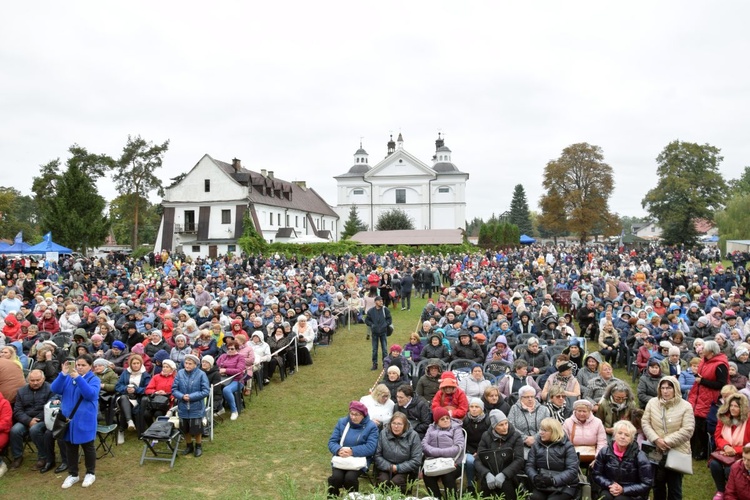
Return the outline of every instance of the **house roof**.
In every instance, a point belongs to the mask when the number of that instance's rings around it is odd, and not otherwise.
[[[242,166],[237,172],[231,164],[211,158],[214,163],[240,184],[251,187],[248,194],[248,198],[251,203],[262,204],[320,214],[338,219],[338,215],[314,189],[308,187],[303,188],[292,182],[285,181],[274,177],[264,176],[260,173],[246,169]],[[291,200],[276,195],[273,191],[280,191],[280,193],[291,193]],[[266,188],[270,188],[271,192],[266,195]]]
[[[462,173],[458,169],[453,163],[449,162],[438,162],[432,167],[435,172],[440,173]]]
[[[459,229],[441,229],[437,230],[404,230],[382,231],[363,231],[355,234],[351,239],[357,243],[371,245],[423,245],[454,244],[458,245],[463,243],[463,232]]]
[[[710,220],[703,218],[698,218],[694,220],[694,226],[697,233],[702,234],[706,233],[712,229],[714,225]]]

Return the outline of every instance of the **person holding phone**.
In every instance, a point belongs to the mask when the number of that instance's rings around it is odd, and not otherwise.
[[[51,385],[51,392],[62,395],[61,412],[71,420],[64,437],[69,475],[62,484],[62,489],[68,489],[79,481],[78,461],[79,445],[83,449],[86,471],[82,486],[87,487],[91,486],[95,481],[96,454],[94,441],[96,436],[98,407],[100,387],[100,379],[92,372],[93,358],[88,353],[79,356],[74,360],[68,359],[62,371]]]

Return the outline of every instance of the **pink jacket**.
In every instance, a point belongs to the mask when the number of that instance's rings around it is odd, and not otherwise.
[[[220,356],[216,362],[216,365],[221,369],[225,369],[226,371],[225,375],[230,376],[235,374],[235,380],[239,382],[243,381],[246,372],[245,359],[240,353],[231,356],[225,353]]]
[[[582,422],[573,414],[571,417],[567,418],[563,424],[563,430],[574,446],[596,446],[596,455],[602,449],[607,446],[607,435],[603,424],[601,420],[592,414],[586,421]],[[575,433],[572,439],[570,438],[575,427]]]
[[[239,350],[239,354],[245,361],[245,369],[248,377],[253,377],[253,370],[255,359],[255,352],[250,342],[246,342]]]

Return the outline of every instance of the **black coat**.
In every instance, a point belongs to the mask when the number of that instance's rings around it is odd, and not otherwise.
[[[481,439],[484,434],[489,428],[489,422],[487,414],[486,416],[480,420],[473,420],[468,413],[463,420],[463,428],[467,431],[466,451],[471,454],[476,453]]]
[[[593,465],[592,479],[601,489],[607,489],[615,481],[623,487],[623,495],[640,500],[647,500],[653,483],[653,468],[645,454],[640,450],[635,442],[629,446],[621,460],[615,455],[611,444],[599,452]]]
[[[484,358],[483,353],[480,346],[476,342],[472,340],[468,345],[464,345],[459,342],[453,349],[451,356],[452,360],[461,359],[466,359],[471,360],[482,365]]]
[[[507,435],[500,438],[496,437],[490,428],[483,434],[478,447],[478,456],[474,463],[477,478],[481,478],[484,486],[486,473],[498,474],[503,473],[507,480],[515,481],[516,476],[523,472],[525,462],[524,457],[524,444],[521,434],[509,423],[509,430]],[[500,452],[493,455],[487,452]],[[493,459],[502,460],[495,463]]]
[[[20,388],[17,393],[13,409],[13,420],[27,427],[34,417],[44,422],[44,406],[52,395],[49,383],[44,382],[40,388],[36,391],[32,390],[28,384]]]
[[[557,491],[564,491],[575,496],[578,490],[578,483],[579,461],[573,445],[565,436],[559,441],[547,444],[542,443],[538,436],[530,450],[526,464],[526,474],[532,482],[537,475],[541,473],[552,477],[554,482],[553,488]]]
[[[390,310],[384,307],[378,310],[375,306],[366,311],[365,323],[372,329],[372,335],[380,335],[385,336],[387,335],[388,325],[392,325],[392,320]]]
[[[410,404],[406,407],[400,406],[397,407],[397,411],[404,413],[406,416],[411,428],[420,436],[420,439],[423,438],[429,426],[432,422],[432,416],[430,407],[431,403],[427,401],[419,395],[415,393]]]

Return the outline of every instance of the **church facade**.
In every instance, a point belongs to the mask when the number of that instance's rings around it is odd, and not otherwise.
[[[354,163],[348,171],[334,177],[337,182],[337,200],[336,211],[339,216],[339,234],[348,218],[351,207],[355,204],[360,219],[373,230],[381,214],[393,209],[402,210],[412,219],[415,229],[464,229],[466,222],[466,182],[470,175],[459,170],[451,159],[452,153],[441,136],[435,141],[435,153],[429,165],[404,149],[403,137],[400,132],[396,141],[391,137],[387,144],[387,156],[375,165],[371,165],[368,153],[361,147],[354,153]]]

